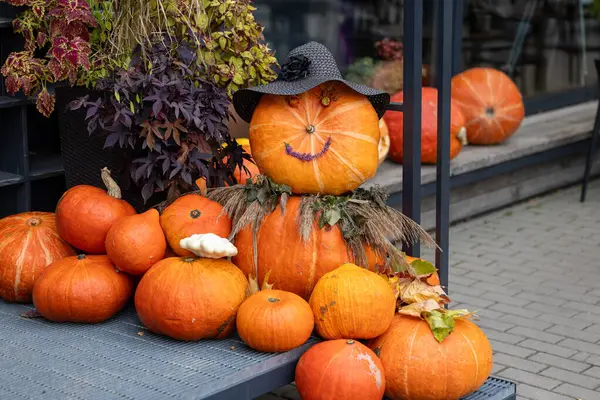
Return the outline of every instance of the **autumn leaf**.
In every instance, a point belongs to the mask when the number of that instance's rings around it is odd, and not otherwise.
[[[443,310],[432,310],[432,311],[423,313],[423,316],[430,327],[430,328],[435,339],[440,343],[448,336],[453,332],[455,325],[455,319],[449,314]]]
[[[429,299],[422,302],[414,303],[404,306],[400,307],[398,311],[399,314],[412,316],[421,318],[422,313],[440,309],[440,304],[434,300]]]
[[[410,265],[414,271],[416,275],[420,277],[424,276],[428,276],[436,272],[437,270],[434,264],[421,259],[417,259],[410,263]]]
[[[441,304],[446,304],[450,301],[443,289],[439,286],[432,286],[417,278],[416,279],[408,278],[399,279],[398,287],[400,298],[403,303],[409,304],[422,302],[431,299]]]
[[[387,274],[381,273],[379,271],[378,275],[388,282],[388,283],[391,287],[394,293],[396,300],[399,296],[399,292],[398,287],[399,276],[388,276]]]

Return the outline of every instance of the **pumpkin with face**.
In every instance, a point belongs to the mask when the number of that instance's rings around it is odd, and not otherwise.
[[[296,96],[263,95],[252,116],[249,130],[250,142],[253,157],[260,171],[278,183],[289,185],[294,193],[323,194],[339,195],[355,189],[375,174],[378,164],[378,147],[380,135],[378,115],[367,97],[358,93],[342,83],[329,81]]]

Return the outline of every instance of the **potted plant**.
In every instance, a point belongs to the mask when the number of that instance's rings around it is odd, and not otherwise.
[[[139,209],[184,191],[192,190],[197,179],[204,176],[211,186],[234,183],[233,172],[235,168],[243,168],[243,160],[250,158],[231,137],[228,129],[233,120],[229,107],[231,96],[238,88],[265,83],[276,78],[271,68],[277,63],[270,49],[262,42],[262,28],[255,21],[252,13],[255,9],[249,1],[223,0],[123,0],[118,2],[93,0],[52,0],[44,3],[43,15],[37,18],[36,28],[20,32],[31,38],[38,38],[43,27],[51,38],[53,24],[66,24],[69,34],[75,21],[77,28],[65,54],[58,52],[67,68],[60,74],[50,74],[54,53],[31,58],[48,67],[33,70],[36,86],[23,82],[19,88],[28,89],[26,95],[38,95],[38,107],[46,116],[53,110],[54,98],[46,89],[46,83],[67,83],[56,89],[56,101],[67,185],[86,184],[101,185],[99,170],[106,165],[114,172],[126,199]],[[37,0],[9,0],[29,6],[20,17],[23,21],[36,13]],[[6,67],[7,75],[23,78],[33,71]],[[32,53],[46,50],[36,42]],[[71,14],[74,2],[78,5],[75,19]],[[71,42],[79,45],[76,59]]]

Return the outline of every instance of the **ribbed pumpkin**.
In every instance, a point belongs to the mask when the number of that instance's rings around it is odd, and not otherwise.
[[[237,310],[246,297],[247,279],[235,265],[224,259],[215,259],[188,257],[178,258],[174,257],[162,260],[156,264],[142,277],[135,294],[135,306],[140,320],[150,331],[180,340],[191,341],[203,339],[217,339],[226,337],[234,330]]]
[[[421,162],[424,164],[435,164],[437,161],[437,123],[438,103],[437,99],[438,95],[437,89],[430,87],[424,87],[422,90],[422,117],[421,140]],[[389,130],[391,143],[390,144],[389,158],[399,163],[403,162],[403,121],[404,113],[391,111],[388,111],[383,115]],[[458,155],[462,148],[464,141],[465,126],[466,122],[460,107],[454,100],[451,100],[450,153],[450,159],[454,158]],[[391,97],[391,102],[404,102],[404,93],[400,92]]]
[[[195,194],[188,194],[180,197],[171,204],[165,209],[160,217],[160,222],[168,243],[174,253],[180,256],[191,256],[192,252],[182,249],[179,243],[181,239],[188,237],[194,234],[213,233],[222,237],[228,237],[231,231],[231,222],[229,218],[225,213],[221,214],[223,207],[219,204],[205,197]]]
[[[10,302],[30,302],[34,283],[46,266],[65,257],[76,255],[75,251],[59,237],[56,231],[55,218],[54,213],[38,212],[27,212],[0,219],[0,298]]]
[[[237,331],[241,339],[251,348],[263,352],[285,352],[300,346],[308,340],[314,328],[314,319],[312,310],[306,301],[294,293],[278,290],[262,290],[249,297],[240,307],[237,314]]]
[[[264,281],[266,273],[270,271],[270,282],[274,283],[274,288],[292,292],[304,298],[308,299],[318,279],[326,273],[349,261],[348,251],[340,230],[336,225],[330,229],[320,229],[315,220],[309,239],[304,243],[299,233],[298,220],[300,197],[292,196],[288,200],[285,212],[279,207],[264,219],[257,236],[258,283]],[[247,227],[238,234],[235,239],[235,244],[238,250],[238,255],[231,260],[247,275],[254,274],[253,232]]]
[[[254,111],[250,125],[249,134],[253,157],[261,171],[278,183],[290,185],[294,193],[315,193],[339,195],[356,188],[375,174],[378,164],[379,127],[377,113],[365,95],[361,95],[340,82],[327,82],[297,96],[279,96],[267,94],[263,95]]]
[[[59,235],[67,242],[78,249],[91,254],[106,254],[105,243],[106,235],[113,224],[123,217],[136,214],[135,209],[128,203],[121,199],[121,193],[115,181],[110,177],[110,173],[105,167],[102,171],[102,179],[108,189],[108,193],[100,188],[87,185],[77,185],[66,191],[59,201],[56,210],[56,224]]]
[[[38,312],[47,319],[57,322],[96,323],[109,319],[124,307],[133,292],[133,279],[125,273],[120,273],[105,255],[88,256],[80,255],[62,259],[53,263],[44,270],[34,285],[33,294],[33,302]]]
[[[317,333],[325,339],[371,339],[384,333],[389,326],[394,315],[396,307],[396,298],[388,282],[378,274],[348,263],[322,276],[317,283],[310,298],[309,303],[314,313]]]
[[[388,155],[390,147],[390,141],[389,130],[387,124],[383,118],[379,120],[380,134],[380,138],[378,148],[379,164],[383,163]]]
[[[508,75],[498,69],[477,67],[469,69],[453,77],[452,82],[452,96],[462,109],[466,119],[467,139],[470,144],[483,145],[499,144],[515,133],[520,126],[525,116],[525,111],[521,92]]]
[[[485,334],[473,323],[467,320],[456,320],[454,331],[440,343],[436,341],[427,322],[418,318],[396,314],[388,331],[368,344],[371,349],[377,349],[386,374],[386,396],[392,400],[402,400],[406,399],[417,400],[456,400],[478,389],[490,375],[492,366],[492,348]]]
[[[364,345],[351,339],[339,339],[319,343],[313,346],[302,355],[296,367],[295,376],[295,383],[301,398],[305,400],[382,400],[385,388],[385,375],[383,366],[374,352]]]
[[[108,232],[106,239],[106,248],[108,257],[115,265],[120,270],[133,275],[140,275],[144,273],[154,264],[165,257],[166,247],[166,241],[160,224],[158,211],[155,209],[151,209],[143,213],[125,217],[115,223]]]

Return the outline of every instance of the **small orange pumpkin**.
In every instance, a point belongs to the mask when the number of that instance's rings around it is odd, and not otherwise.
[[[180,340],[191,341],[203,339],[217,339],[226,337],[234,330],[237,310],[245,299],[248,282],[243,273],[230,262],[224,259],[216,259],[187,257],[175,258],[161,260],[147,271],[139,283],[135,295],[135,306],[140,320],[150,331]]]
[[[380,136],[377,113],[366,97],[354,91],[342,83],[329,81],[297,96],[282,96],[267,94],[263,95],[254,111],[250,124],[249,133],[253,157],[261,172],[273,179],[277,183],[290,185],[294,193],[315,193],[338,195],[354,189],[375,175],[378,164],[378,145]]]
[[[153,265],[160,260],[164,258],[166,250],[166,241],[160,224],[158,211],[155,209],[150,209],[143,213],[125,217],[115,223],[108,232],[106,238],[106,244],[107,256],[116,266],[120,270],[133,275],[139,275],[143,274]]]
[[[103,181],[108,189],[108,193],[100,188],[87,185],[77,185],[66,191],[59,201],[56,210],[56,224],[59,235],[67,242],[78,249],[91,254],[106,254],[105,243],[106,235],[113,224],[123,217],[136,214],[135,210],[131,205],[121,198],[121,192],[115,181],[110,176],[110,171],[105,168],[101,172]]]
[[[373,351],[359,342],[349,339],[339,339],[319,343],[313,346],[302,355],[296,367],[295,376],[296,386],[302,400],[329,400],[333,399],[354,400],[382,400],[385,388],[385,373],[381,362]]]
[[[312,310],[306,301],[294,293],[277,290],[263,290],[254,294],[242,303],[237,314],[237,331],[241,339],[252,349],[263,352],[285,352],[300,346],[308,340],[314,328],[314,319]]]
[[[171,204],[165,209],[160,217],[160,222],[168,243],[174,253],[180,256],[191,256],[194,254],[180,247],[180,240],[189,237],[194,234],[213,233],[222,237],[228,237],[231,231],[231,222],[229,217],[224,212],[222,215],[223,208],[221,205],[205,197],[195,194],[188,194],[180,197]]]
[[[440,343],[435,339],[427,322],[419,318],[397,314],[394,318],[389,328],[383,335],[369,342],[369,347],[378,352],[386,374],[386,388],[385,395],[392,400],[410,399],[415,400],[437,400],[441,399],[456,400],[477,390],[486,380],[491,373],[492,363],[492,348],[485,334],[471,321],[460,319],[456,320],[454,331]]]
[[[10,302],[30,302],[34,283],[44,269],[55,261],[76,254],[74,250],[57,235],[54,214],[45,212],[27,212],[0,219],[0,298]]]
[[[380,139],[378,147],[379,164],[383,163],[388,155],[390,147],[390,141],[389,130],[387,124],[383,118],[379,120],[380,134]]]
[[[470,144],[483,145],[489,145],[501,143],[514,134],[520,126],[525,116],[525,110],[521,92],[514,82],[503,72],[498,69],[477,67],[469,69],[453,77],[452,82],[452,96],[456,102],[462,109],[466,119],[467,140]]]
[[[105,255],[88,256],[80,255],[63,259],[53,263],[44,270],[34,285],[33,294],[33,303],[39,313],[47,319],[57,322],[96,323],[109,319],[122,309],[130,298],[133,291],[133,279],[125,273],[120,273]]]
[[[422,90],[422,117],[421,140],[421,162],[424,164],[435,164],[437,161],[437,111],[438,103],[437,99],[438,95],[437,89],[430,87],[424,87]],[[391,141],[390,145],[389,158],[401,164],[403,160],[403,121],[404,113],[391,111],[387,111],[384,115],[384,119],[388,126]],[[450,153],[450,159],[455,158],[460,152],[465,141],[464,135],[466,122],[460,106],[453,100],[451,100]],[[404,93],[400,92],[391,97],[391,101],[396,102],[403,102]]]
[[[396,310],[396,298],[388,282],[378,274],[348,263],[322,276],[316,284],[309,301],[314,314],[317,333],[325,339],[371,339],[384,333],[389,326]]]

